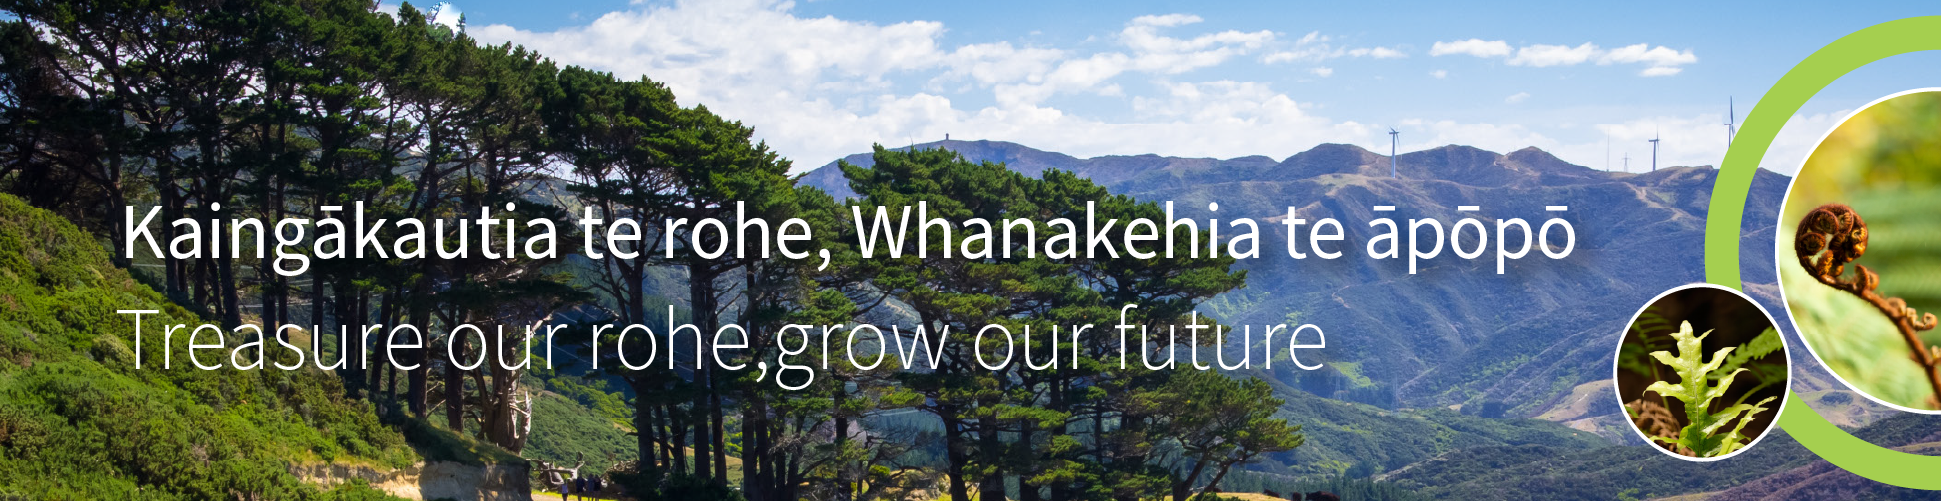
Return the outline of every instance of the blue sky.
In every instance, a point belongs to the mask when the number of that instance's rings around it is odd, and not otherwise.
[[[879,143],[895,145],[951,138],[1004,140],[1080,156],[1151,153],[1224,158],[1258,154],[1282,158],[1326,141],[1349,143],[1387,152],[1387,127],[1400,129],[1403,151],[1454,143],[1504,152],[1536,145],[1577,164],[1603,168],[1619,169],[1626,153],[1633,171],[1648,169],[1651,135],[1663,136],[1660,165],[1715,165],[1725,150],[1726,98],[1736,98],[1740,120],[1764,90],[1800,59],[1838,36],[1882,21],[1935,13],[1934,4],[1714,3],[1501,4],[1485,7],[1402,3],[1002,2],[774,1],[770,0],[525,2],[459,0],[470,34],[484,41],[526,44],[559,61],[667,82],[685,105],[700,104],[756,127],[757,134],[805,170]],[[1941,56],[1918,54],[1885,60],[1840,80],[1793,118],[1764,166],[1790,173],[1823,131],[1858,106],[1896,91],[1937,85]]]

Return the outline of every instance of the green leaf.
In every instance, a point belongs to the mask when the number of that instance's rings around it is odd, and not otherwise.
[[[1778,351],[1784,346],[1776,330],[1769,327],[1755,338],[1737,347],[1733,353],[1720,367],[1721,373],[1716,373],[1709,376],[1715,379],[1740,368],[1750,361]],[[1762,376],[1761,381],[1768,380]]]
[[[1747,440],[1742,431],[1756,415],[1768,410],[1764,405],[1775,398],[1770,397],[1753,404],[1734,404],[1714,413],[1710,409],[1713,400],[1723,396],[1737,375],[1748,369],[1723,367],[1736,357],[1730,357],[1739,347],[1721,348],[1707,361],[1702,348],[1703,339],[1712,331],[1694,335],[1689,322],[1681,322],[1680,329],[1672,334],[1678,351],[1676,356],[1666,351],[1651,352],[1655,359],[1671,368],[1680,378],[1680,383],[1657,381],[1648,386],[1644,392],[1655,392],[1666,398],[1677,399],[1684,404],[1687,420],[1678,437],[1653,437],[1654,440],[1683,446],[1701,457],[1712,457],[1729,453],[1742,447]],[[1764,348],[1767,354],[1777,348],[1767,349],[1757,337],[1748,346],[1748,351]],[[1719,434],[1720,430],[1729,425],[1733,426],[1730,432]],[[1740,359],[1736,366],[1759,354]]]

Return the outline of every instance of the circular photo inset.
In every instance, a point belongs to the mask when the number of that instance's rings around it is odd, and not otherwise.
[[[1615,388],[1627,416],[1640,436],[1667,454],[1687,460],[1708,461],[1730,457],[1758,442],[1777,419],[1789,387],[1789,366],[1784,343],[1769,314],[1740,291],[1709,284],[1690,284],[1661,293],[1637,312],[1625,332],[1615,360]]]
[[[1941,89],[1920,89],[1880,99],[1852,114],[1823,137],[1793,179],[1780,213],[1776,259],[1783,298],[1795,326],[1810,353],[1840,381],[1870,399],[1908,412],[1941,413],[1941,332],[1936,332],[1935,308],[1941,308]]]

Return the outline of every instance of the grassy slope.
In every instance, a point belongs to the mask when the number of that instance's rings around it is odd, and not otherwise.
[[[1438,497],[1460,496],[1469,499],[1611,499],[1624,492],[1641,499],[1718,491],[1743,486],[1809,465],[1826,465],[1779,430],[1742,454],[1723,462],[1703,463],[1680,460],[1643,446],[1620,446],[1575,451],[1539,446],[1481,448],[1454,453],[1387,475],[1386,480]],[[1899,413],[1853,431],[1856,437],[1887,446],[1934,441],[1934,417]],[[1779,478],[1773,481],[1785,485],[1803,480]]]
[[[1369,405],[1322,398],[1270,381],[1277,388],[1277,397],[1286,401],[1277,416],[1302,426],[1307,438],[1306,444],[1288,453],[1282,453],[1249,468],[1279,474],[1308,477],[1342,474],[1358,463],[1368,463],[1373,472],[1390,471],[1453,451],[1480,447],[1538,445],[1567,450],[1585,450],[1610,444],[1593,433],[1575,430],[1556,423],[1533,419],[1495,419],[1467,416],[1445,409],[1388,410]]]
[[[587,462],[581,473],[590,474],[601,474],[616,461],[631,459],[636,455],[636,441],[626,428],[573,400],[551,392],[536,394],[533,431],[522,454],[528,457],[569,464],[582,455]]]
[[[288,473],[287,462],[329,461],[400,467],[418,460],[402,435],[379,422],[366,403],[345,399],[338,378],[316,370],[196,370],[182,355],[186,336],[176,336],[173,369],[160,368],[161,326],[201,321],[109,263],[107,252],[90,236],[51,213],[26,206],[17,198],[0,194],[0,497],[69,498],[214,499],[254,493],[268,499],[374,497],[372,491],[319,493]],[[135,369],[132,317],[114,313],[122,309],[155,309],[163,313],[143,318],[143,369]]]

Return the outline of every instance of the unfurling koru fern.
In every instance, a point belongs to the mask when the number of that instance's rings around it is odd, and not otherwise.
[[[1724,455],[1744,447],[1751,439],[1742,433],[1755,416],[1770,409],[1763,406],[1776,398],[1769,397],[1752,404],[1736,403],[1715,412],[1711,409],[1713,401],[1723,396],[1737,375],[1747,369],[1734,369],[1714,378],[1711,372],[1718,371],[1735,347],[1722,348],[1707,362],[1702,351],[1702,340],[1713,331],[1695,335],[1689,322],[1682,322],[1678,332],[1673,334],[1678,352],[1676,356],[1667,351],[1651,352],[1654,358],[1673,369],[1682,380],[1676,384],[1664,381],[1654,382],[1644,390],[1648,393],[1655,392],[1664,397],[1677,399],[1684,404],[1687,423],[1675,436],[1652,436],[1652,440],[1688,450],[1693,456],[1710,457]]]
[[[1854,265],[1857,271],[1851,279],[1843,278],[1845,266],[1863,256],[1867,249],[1869,230],[1862,217],[1850,207],[1842,204],[1826,204],[1815,209],[1804,216],[1797,228],[1795,246],[1800,265],[1811,273],[1821,283],[1856,296],[1870,303],[1893,323],[1909,347],[1913,361],[1921,366],[1933,393],[1928,402],[1931,407],[1941,408],[1941,346],[1928,346],[1918,333],[1937,328],[1937,317],[1932,313],[1919,313],[1900,298],[1883,296],[1875,290],[1880,283],[1880,275],[1863,265]]]

